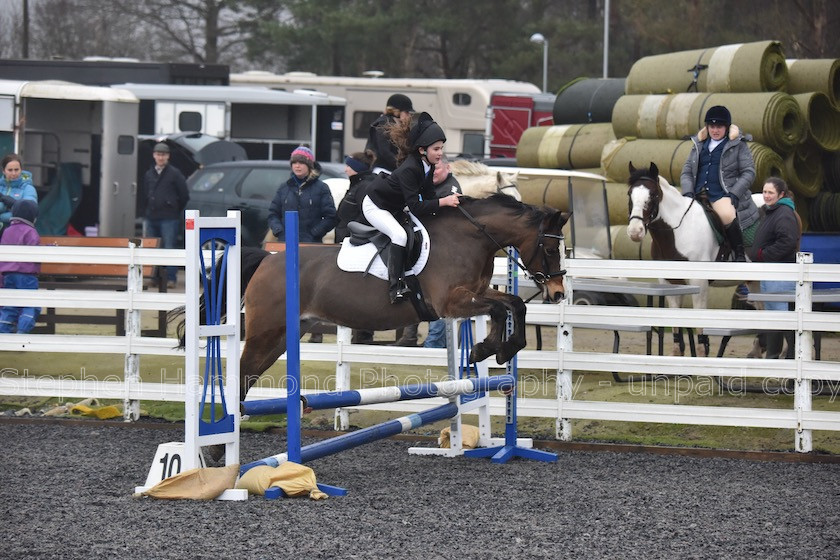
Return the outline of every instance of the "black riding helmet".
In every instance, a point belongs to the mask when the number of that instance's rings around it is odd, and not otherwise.
[[[705,118],[705,124],[722,124],[726,126],[731,126],[731,115],[729,111],[725,106],[718,105],[710,108],[707,112]]]
[[[442,128],[433,119],[428,113],[424,112],[419,115],[417,122],[411,129],[409,133],[409,141],[412,151],[421,148],[425,148],[438,141],[446,142],[446,138]]]

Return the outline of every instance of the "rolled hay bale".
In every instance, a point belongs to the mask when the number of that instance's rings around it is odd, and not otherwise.
[[[628,187],[627,183],[607,182],[606,186],[607,200],[610,224],[613,226],[618,225],[628,225],[629,209]]]
[[[754,142],[749,142],[748,145],[752,154],[756,173],[756,177],[751,188],[752,192],[757,193],[762,192],[763,186],[767,177],[774,176],[783,178],[787,180],[784,161],[780,155],[770,148],[761,144]]]
[[[647,234],[640,243],[632,241],[627,234],[627,225],[612,225],[610,229],[613,251],[613,258],[623,260],[651,260],[651,237]]]
[[[810,92],[793,95],[808,126],[809,137],[813,140],[820,149],[827,151],[835,151],[840,150],[840,112],[831,101],[828,96],[820,92]]]
[[[789,78],[787,91],[791,94],[796,94],[812,92],[820,92],[826,95],[834,107],[840,110],[840,59],[786,59],[786,64],[788,68]]]
[[[789,155],[784,160],[784,176],[793,192],[802,197],[813,198],[819,193],[822,187],[824,176],[824,171],[821,164],[822,153],[818,147],[809,141],[800,145]]]
[[[537,206],[546,205],[561,211],[569,211],[568,190],[568,180],[561,177],[552,178],[532,176],[526,173],[520,172],[517,182],[517,187],[522,197],[522,201],[528,204]]]
[[[840,152],[823,153],[823,167],[825,175],[824,184],[824,190],[830,192],[840,192]]]
[[[601,166],[608,181],[625,184],[629,177],[629,163],[633,163],[636,168],[646,167],[652,162],[656,164],[661,175],[673,185],[678,186],[680,174],[692,147],[692,142],[688,140],[675,140],[633,139],[623,138],[606,144],[602,152]]]
[[[680,139],[697,133],[704,125],[705,114],[710,107],[723,104],[731,112],[733,121],[744,134],[751,134],[754,140],[785,154],[790,153],[805,136],[807,125],[796,99],[782,92],[766,93],[687,93],[668,95],[626,95],[617,102],[613,112],[613,130],[617,139],[627,136],[652,139]]]
[[[809,222],[809,231],[822,232],[835,232],[840,231],[840,193],[821,192],[810,201],[810,206],[808,214]],[[798,203],[798,199],[795,199],[795,203]]]
[[[603,123],[559,125],[547,127],[532,127],[525,130],[521,137],[516,150],[517,164],[521,167],[534,167],[556,169],[590,168],[599,166],[602,147],[608,142],[615,139],[611,123]]]
[[[610,122],[613,108],[617,100],[624,94],[625,86],[625,78],[577,78],[562,87],[556,96],[553,109],[553,115],[554,123],[574,124]]]
[[[626,79],[625,94],[679,93],[691,90],[702,92],[759,92],[784,90],[788,82],[788,69],[779,41],[761,41],[750,43],[736,44],[643,57],[634,63]],[[696,90],[693,86],[695,66],[697,70]]]

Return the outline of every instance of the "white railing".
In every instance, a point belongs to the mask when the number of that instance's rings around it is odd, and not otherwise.
[[[557,438],[572,439],[571,420],[586,419],[781,428],[794,430],[797,451],[811,450],[811,430],[840,430],[840,411],[813,411],[811,405],[812,382],[840,389],[840,362],[812,360],[812,332],[840,332],[840,312],[811,312],[811,282],[837,281],[840,265],[810,263],[808,254],[801,254],[799,263],[708,263],[568,259],[565,264],[572,289],[576,278],[639,278],[743,280],[796,280],[797,286],[796,311],[770,311],[671,309],[639,307],[616,307],[528,304],[528,323],[557,327],[557,350],[524,350],[518,354],[519,368],[557,373],[557,398],[522,398],[517,409],[522,416],[555,418]],[[0,290],[0,305],[28,304],[59,308],[126,309],[126,336],[56,335],[0,335],[0,351],[106,353],[125,355],[126,370],[123,380],[99,381],[70,374],[54,377],[25,377],[3,365],[0,353],[0,395],[49,396],[67,398],[91,397],[126,400],[127,417],[135,418],[138,400],[183,401],[185,387],[177,382],[140,382],[139,361],[142,355],[183,355],[172,338],[141,337],[139,325],[139,311],[169,310],[184,303],[184,294],[142,292],[141,266],[184,265],[184,250],[0,246],[0,260],[118,264],[129,266],[128,292],[113,292],[74,290]],[[632,373],[672,376],[776,378],[794,381],[795,399],[791,409],[606,402],[575,399],[571,375],[574,371]],[[582,352],[574,350],[574,328],[607,324],[618,329],[624,326],[711,328],[753,328],[766,325],[796,332],[796,358],[792,360],[655,356],[601,352]],[[333,362],[345,370],[352,364],[411,364],[446,367],[446,351],[438,349],[303,343],[301,360]],[[435,405],[424,400],[367,405],[367,409],[414,412]],[[249,393],[248,399],[283,396],[284,390],[256,385]],[[491,398],[491,414],[504,416],[504,398]],[[675,377],[677,389],[681,380],[695,377]],[[684,386],[687,394],[693,387],[687,380]],[[498,367],[490,357],[489,367]]]

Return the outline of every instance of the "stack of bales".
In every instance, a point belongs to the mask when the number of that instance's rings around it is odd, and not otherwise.
[[[765,178],[772,175],[784,177],[795,193],[797,208],[807,229],[825,231],[840,229],[840,76],[840,60],[785,60],[780,44],[774,40],[644,57],[634,64],[625,82],[625,94],[615,101],[611,121],[615,140],[604,142],[599,169],[612,182],[607,185],[612,224],[626,224],[627,215],[626,184],[629,161],[638,167],[653,161],[672,184],[678,186],[683,165],[692,147],[689,137],[696,134],[704,125],[703,120],[708,107],[725,104],[742,132],[754,140],[749,143],[756,165],[756,179],[752,191],[760,192]],[[533,159],[533,134],[529,128],[520,143],[524,160]],[[576,161],[567,160],[552,166],[578,165]],[[540,146],[535,150],[538,156],[547,150]]]

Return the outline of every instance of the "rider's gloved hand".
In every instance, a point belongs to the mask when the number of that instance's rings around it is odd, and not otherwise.
[[[686,192],[688,193],[684,193],[683,196],[694,199],[695,197],[695,193],[693,192]]]

